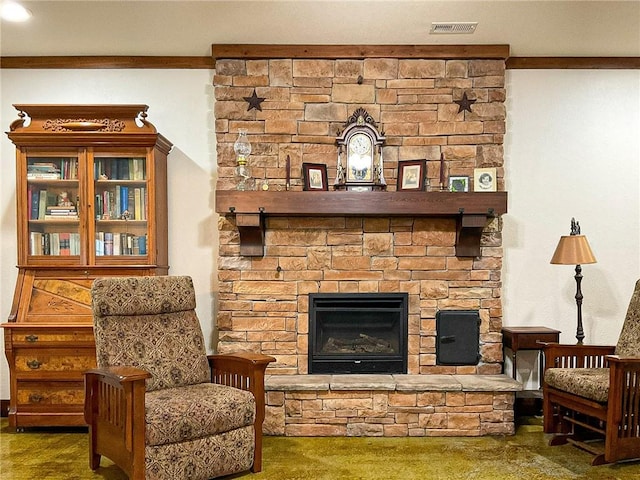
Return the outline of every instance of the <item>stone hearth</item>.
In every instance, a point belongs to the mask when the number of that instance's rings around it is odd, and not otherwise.
[[[506,375],[395,375],[271,375],[266,378],[267,402],[267,415],[264,427],[265,434],[295,436],[472,436],[514,433],[514,415],[513,406],[515,392],[522,389],[522,385]]]

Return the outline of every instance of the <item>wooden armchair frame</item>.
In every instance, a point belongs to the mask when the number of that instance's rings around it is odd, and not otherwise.
[[[551,368],[609,368],[609,390],[607,403],[601,403],[554,388],[544,382],[543,387],[544,392],[543,407],[545,433],[553,433],[554,437],[550,441],[550,446],[571,443],[595,455],[592,465],[616,462],[620,460],[640,457],[640,357],[622,357],[614,355],[615,346],[605,346],[544,344],[545,370]],[[594,438],[604,438],[604,448],[588,441]]]
[[[144,370],[132,367],[111,367],[91,370],[85,373],[85,420],[89,427],[90,441],[90,468],[95,471],[99,466],[103,454],[125,471],[131,480],[143,480],[145,476],[145,381],[152,376]],[[262,470],[262,426],[265,415],[264,373],[268,364],[276,360],[272,357],[255,353],[243,352],[231,355],[208,355],[212,383],[222,384],[252,392],[256,402],[254,461],[250,471],[255,473]]]

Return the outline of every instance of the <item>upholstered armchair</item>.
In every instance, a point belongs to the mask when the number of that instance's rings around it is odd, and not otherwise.
[[[185,479],[202,480],[248,470],[261,471],[262,427],[264,416],[264,372],[272,357],[252,353],[207,356],[201,327],[195,312],[195,296],[191,277],[157,276],[95,279],[91,292],[98,368],[85,374],[85,418],[90,432],[90,468],[99,468],[101,456],[106,456],[126,472],[130,479]]]
[[[616,346],[600,346],[545,344],[545,367],[543,393],[544,432],[553,434],[550,445],[571,443],[595,455],[592,465],[614,462],[625,459],[640,458],[640,280],[637,281],[628,309],[627,314]]]

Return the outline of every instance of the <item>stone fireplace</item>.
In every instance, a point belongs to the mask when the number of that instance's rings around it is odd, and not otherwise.
[[[498,191],[504,191],[503,136],[505,131],[504,72],[508,48],[501,46],[427,47],[272,46],[214,45],[218,173],[216,209],[219,213],[219,301],[217,319],[220,352],[250,350],[272,355],[277,361],[268,368],[266,433],[294,435],[471,435],[513,432],[513,392],[519,388],[502,375],[501,303],[502,229],[500,214],[492,208],[476,211],[465,202],[444,214],[437,208],[443,199],[478,198],[476,194],[438,192],[441,156],[445,158],[446,176],[473,176],[475,167],[496,167]],[[315,333],[310,332],[312,299],[328,295],[406,296],[406,354],[400,371],[361,375],[308,374]],[[325,192],[302,192],[302,163],[326,164],[329,179],[335,178],[337,158],[335,139],[347,118],[358,108],[365,108],[385,132],[384,173],[388,185],[386,192]],[[442,310],[474,310],[478,316],[478,361],[473,364],[442,364],[437,361],[436,315]],[[254,179],[268,190],[235,197],[233,144],[240,128],[247,129],[253,150],[248,162]],[[395,197],[398,160],[425,159],[427,192]],[[374,204],[400,203],[392,215],[366,210]],[[473,255],[460,255],[469,237],[476,246]],[[258,110],[245,101],[254,93],[263,100]],[[459,104],[464,95],[476,101],[466,110]],[[362,332],[375,346],[379,331]],[[289,211],[278,206],[282,198],[289,199]],[[240,207],[245,198],[255,199],[250,208]],[[416,215],[409,206],[415,203],[422,205]],[[344,202],[329,210],[326,203]]]

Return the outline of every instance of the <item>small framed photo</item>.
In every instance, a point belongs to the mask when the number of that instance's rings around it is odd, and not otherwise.
[[[404,161],[398,161],[397,191],[421,191],[425,189],[425,171],[426,160],[408,160]]]
[[[497,178],[496,167],[490,168],[478,168],[474,169],[474,192],[495,192],[497,188]]]
[[[449,176],[449,191],[454,192],[469,192],[469,176]]]
[[[307,191],[328,191],[327,169],[325,164],[304,163],[302,164],[303,182],[303,189]]]

